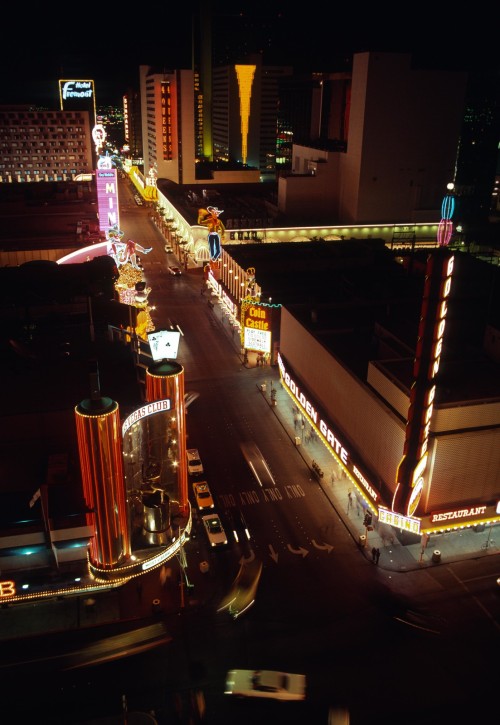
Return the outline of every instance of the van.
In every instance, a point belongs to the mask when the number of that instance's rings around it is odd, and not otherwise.
[[[187,449],[186,453],[187,457],[187,461],[188,473],[191,475],[199,475],[204,473],[203,466],[197,449],[191,448],[193,449]]]

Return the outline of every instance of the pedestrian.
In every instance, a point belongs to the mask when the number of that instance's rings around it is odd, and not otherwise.
[[[372,561],[376,563],[377,551],[377,550],[374,546],[372,549]]]
[[[332,471],[331,476],[331,482],[332,484],[335,483],[336,480],[336,476],[335,471]]]
[[[375,561],[376,565],[377,564],[379,563],[380,555],[380,549],[378,548],[376,548]]]
[[[349,510],[352,506],[352,493],[350,489],[348,492],[348,508]]]

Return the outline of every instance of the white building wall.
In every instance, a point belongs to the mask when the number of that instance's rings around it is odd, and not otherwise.
[[[280,351],[308,392],[322,407],[345,437],[348,446],[359,455],[361,462],[393,492],[395,485],[397,469],[402,457],[405,438],[407,399],[390,380],[385,386],[381,379],[381,371],[370,366],[370,383],[378,395],[341,365],[293,316],[292,311],[284,307],[281,314]],[[499,400],[463,406],[438,407],[432,420],[427,473],[427,487],[423,493],[421,515],[451,505],[470,504],[471,500],[496,501],[500,487],[500,413]],[[380,489],[380,481],[372,480],[373,484]]]

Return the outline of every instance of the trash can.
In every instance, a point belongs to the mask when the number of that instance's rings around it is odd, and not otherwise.
[[[201,573],[207,573],[209,569],[209,563],[206,561],[201,561],[199,565],[199,566]]]
[[[434,550],[432,556],[432,562],[437,563],[439,563],[441,560],[441,554],[440,550]]]
[[[363,548],[366,546],[366,535],[362,534],[359,536],[358,542],[360,547]]]
[[[301,438],[297,436],[295,438],[295,445],[298,446],[301,444]]]

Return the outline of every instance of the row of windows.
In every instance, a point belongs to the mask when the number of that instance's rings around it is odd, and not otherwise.
[[[54,168],[60,166],[56,163],[54,166],[43,169],[37,168],[24,170],[16,169],[5,169],[0,163],[0,173],[4,175],[19,176],[23,174],[30,175],[44,175],[48,174],[53,173]],[[82,171],[75,169],[57,169],[62,173],[67,174],[71,174],[82,173]]]
[[[83,156],[80,157],[72,155],[65,158],[55,156],[53,157],[48,157],[34,158],[30,160],[26,159],[24,161],[32,161],[29,163],[19,163],[19,160],[14,160],[4,157],[0,159],[0,168],[12,168],[16,167],[21,168],[32,168],[34,164],[43,163],[50,163],[50,165],[58,167],[70,161],[74,162],[78,162],[82,165],[87,165],[87,159]]]
[[[58,124],[64,125],[77,119],[83,120],[83,117],[80,111],[50,112],[42,112],[38,113],[32,112],[18,112],[0,111],[0,119],[8,125],[10,121],[17,123],[25,119],[29,119],[33,122],[37,122],[43,124],[47,124],[49,120],[57,119]]]
[[[50,142],[46,143],[42,141],[35,144],[27,144],[19,145],[15,143],[12,144],[0,143],[0,148],[10,150],[13,155],[17,155],[23,151],[30,150],[35,153],[39,150],[43,150],[51,148],[57,148],[61,147],[67,149],[70,145],[64,142]],[[71,148],[80,149],[86,148],[85,143],[76,141],[71,146]]]
[[[12,133],[10,134],[0,133],[0,138],[11,141],[14,140],[28,140],[41,138],[46,139],[52,138],[53,139],[84,138],[85,136],[82,128],[76,128],[74,133],[51,133],[53,134],[46,133],[40,134],[38,133],[39,129],[32,129],[34,133],[26,134],[16,134]],[[13,131],[18,129],[12,129]]]
[[[17,175],[14,177],[0,174],[0,183],[13,183],[14,181],[18,183],[24,183],[22,182],[32,183],[44,181],[68,181],[73,179],[74,175],[72,174],[65,174],[55,173],[48,171],[46,173],[34,176],[26,176]]]

